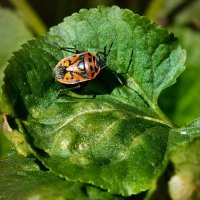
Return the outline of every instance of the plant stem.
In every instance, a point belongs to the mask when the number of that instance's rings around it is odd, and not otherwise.
[[[171,127],[176,127],[174,125],[163,112],[157,104],[156,104],[155,108],[156,112],[160,117],[163,121],[164,123],[165,121],[166,125],[170,126]]]
[[[24,18],[26,22],[30,27],[37,35],[42,35],[46,33],[46,27],[37,14],[33,9],[29,3],[25,0],[9,0],[12,4],[23,17]]]
[[[145,12],[144,15],[148,17],[150,20],[155,21],[156,17],[158,13],[158,12],[163,4],[165,2],[162,0],[152,0],[152,1]]]

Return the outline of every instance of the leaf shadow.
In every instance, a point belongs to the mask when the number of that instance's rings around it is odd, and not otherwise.
[[[80,88],[78,89],[73,89],[73,92],[78,94],[81,95],[89,95],[93,96],[100,95],[104,95],[111,94],[114,89],[118,87],[122,86],[122,85],[114,74],[109,70],[101,70],[100,74],[93,80],[86,82],[84,82],[82,83]],[[124,84],[125,82],[125,80],[119,75],[118,75]],[[65,86],[65,88],[68,88],[68,86]]]

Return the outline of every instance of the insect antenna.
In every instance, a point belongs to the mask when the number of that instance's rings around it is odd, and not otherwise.
[[[82,52],[78,50],[76,46],[74,47],[61,47],[58,49],[62,50],[72,53],[76,53],[77,54]]]
[[[104,57],[102,61],[104,62],[102,63],[106,63],[107,59],[108,54],[109,55],[113,45],[114,41],[115,40],[113,40],[108,50],[108,52],[106,46],[104,46],[104,51],[102,52],[98,52],[97,55],[98,57],[98,54],[102,54]],[[105,69],[111,72],[117,79],[120,84],[123,85],[123,83],[121,79],[117,73],[108,67],[104,64],[101,69]]]
[[[74,47],[61,47],[58,43],[54,42],[54,44],[58,49],[72,53],[77,53],[75,54],[80,53],[81,53],[81,50],[80,52],[75,44]]]
[[[107,60],[107,56],[109,55],[114,42],[114,40],[113,40],[109,48],[108,52],[106,52],[107,50],[106,46],[104,46],[104,51],[103,52],[99,52],[96,54],[98,57],[98,54],[102,54],[104,58],[103,59],[104,62],[108,61]]]

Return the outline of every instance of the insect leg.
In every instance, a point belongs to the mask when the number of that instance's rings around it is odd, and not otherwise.
[[[70,90],[79,89],[81,88],[81,85],[79,84],[75,85],[72,86],[72,87],[59,90],[58,95],[57,93],[57,98],[61,97],[63,95],[66,93],[68,93]]]
[[[96,94],[91,95],[87,95],[83,94],[85,95],[75,93],[70,90],[72,90],[81,88],[81,87],[80,83],[79,85],[77,85],[74,87],[64,89],[60,90],[57,96],[57,98],[59,98],[63,95],[65,95],[73,99],[94,99],[96,96]]]
[[[80,51],[79,51],[76,45],[73,47],[62,47],[57,43],[54,42],[55,46],[57,46],[57,49],[58,47],[61,51],[62,50],[72,53],[77,53],[75,54],[80,53],[82,52]]]

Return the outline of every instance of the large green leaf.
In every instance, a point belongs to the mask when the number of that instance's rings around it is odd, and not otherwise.
[[[135,194],[148,189],[154,176],[160,171],[167,146],[169,129],[172,125],[159,108],[156,102],[162,90],[174,83],[177,77],[184,69],[185,51],[181,49],[177,40],[173,35],[144,18],[134,14],[128,10],[122,10],[117,7],[107,8],[97,8],[99,9],[82,10],[65,19],[63,23],[51,29],[48,35],[39,38],[30,42],[15,54],[6,70],[4,90],[8,95],[15,110],[16,115],[22,122],[27,139],[38,156],[46,166],[57,174],[70,180],[90,183],[116,194],[128,195]],[[123,85],[119,85],[112,73],[103,71],[97,79],[91,82],[80,91],[72,91],[58,99],[57,95],[59,90],[66,87],[54,81],[53,69],[59,60],[72,53],[62,52],[56,45],[71,47],[75,45],[81,50],[95,52],[102,51],[105,46],[109,47],[113,41],[113,46],[108,57],[107,65],[119,74],[123,80]],[[132,61],[128,69],[130,60]]]
[[[36,160],[32,158],[25,158],[18,156],[14,154],[9,156],[6,160],[0,160],[0,195],[0,199],[13,200],[13,199],[18,200],[38,199],[43,200],[97,200],[121,200],[124,198],[113,196],[110,194],[93,187],[79,183],[71,183],[63,179],[56,176],[51,172],[42,170],[40,168],[40,163]]]
[[[172,139],[176,135],[177,138],[173,141],[181,142],[181,135],[184,135],[185,138],[189,137],[191,141],[182,145],[169,153],[168,156],[168,165],[159,178],[156,184],[152,188],[146,198],[146,199],[151,200],[169,199],[174,200],[195,200],[200,199],[200,187],[199,183],[200,179],[200,159],[199,155],[200,143],[200,138],[198,137],[194,139],[195,135],[199,137],[200,131],[200,118],[192,123],[186,126],[179,129],[172,130],[169,135],[172,135]],[[168,148],[172,148],[173,144],[172,146]]]

